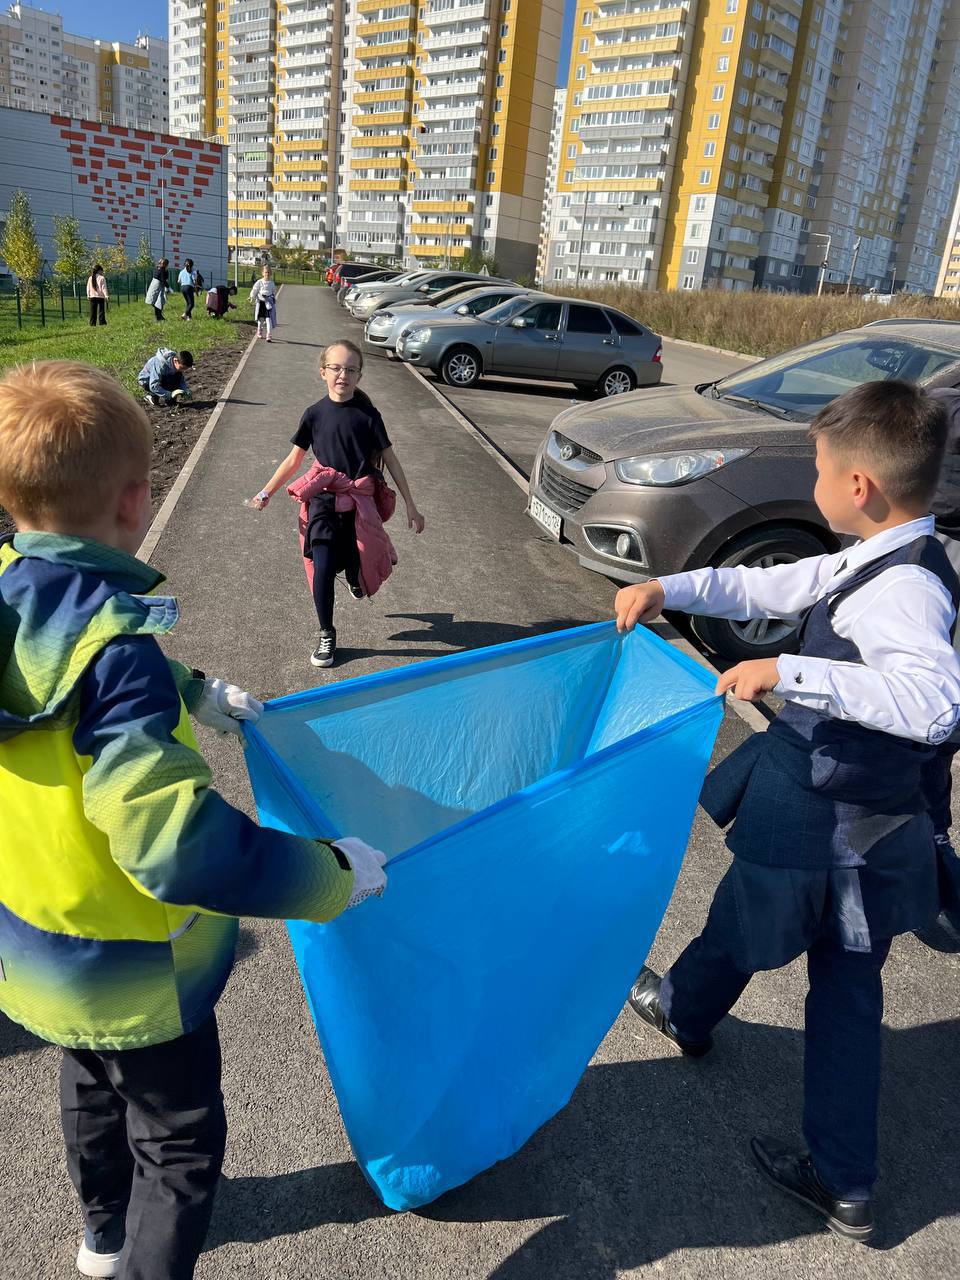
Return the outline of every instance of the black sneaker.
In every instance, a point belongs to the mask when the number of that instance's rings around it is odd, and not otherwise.
[[[751,1138],[751,1150],[760,1171],[775,1187],[813,1210],[824,1219],[828,1228],[840,1237],[861,1242],[867,1241],[875,1231],[871,1201],[846,1201],[835,1198],[822,1183],[807,1153],[792,1150],[779,1140],[771,1138]]]
[[[349,578],[345,578],[347,588],[350,594],[355,600],[359,600],[365,598],[365,593],[362,586],[357,582],[352,582]]]
[[[662,979],[652,970],[645,966],[641,970],[630,992],[628,1000],[630,1006],[637,1015],[651,1027],[680,1048],[685,1055],[696,1058],[702,1057],[709,1052],[713,1044],[712,1037],[703,1042],[694,1042],[681,1038],[666,1017],[659,1001],[660,986]]]
[[[317,647],[311,655],[311,662],[315,667],[326,668],[333,665],[336,651],[336,632],[334,628],[330,630],[321,630]]]

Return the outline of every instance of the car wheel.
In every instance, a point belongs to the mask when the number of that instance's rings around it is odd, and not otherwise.
[[[637,379],[635,373],[630,369],[620,366],[607,371],[599,380],[596,389],[600,395],[608,397],[632,391],[637,385]]]
[[[735,661],[765,658],[797,650],[797,631],[795,623],[766,618],[743,621],[694,615],[692,619],[693,627],[700,641],[720,656]],[[805,557],[824,554],[828,549],[814,534],[798,529],[774,526],[758,529],[743,535],[729,546],[714,563],[714,567],[770,567],[781,564],[791,564]]]
[[[465,388],[473,386],[478,380],[481,373],[480,355],[468,348],[457,348],[445,355],[440,366],[440,376],[446,384],[456,387]]]

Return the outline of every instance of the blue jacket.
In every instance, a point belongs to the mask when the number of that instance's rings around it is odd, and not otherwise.
[[[182,372],[174,367],[173,361],[177,354],[173,349],[159,348],[153,357],[148,360],[138,375],[138,383],[152,395],[168,400],[172,399],[172,392],[179,389],[188,390],[188,385]]]

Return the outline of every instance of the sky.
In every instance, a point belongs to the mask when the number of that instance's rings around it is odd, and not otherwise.
[[[33,0],[35,6],[52,12],[59,10],[62,15],[65,30],[72,33],[107,40],[119,40],[131,42],[141,29],[164,39],[167,33],[167,0],[133,0],[132,4],[113,0]],[[557,86],[565,85],[569,59],[570,37],[575,11],[576,0],[566,0],[562,42],[557,74]]]
[[[111,41],[118,40],[130,43],[141,30],[166,39],[167,27],[167,0],[134,0],[130,3],[123,3],[119,0],[27,0],[35,7],[51,12],[61,12],[64,30],[70,33]]]

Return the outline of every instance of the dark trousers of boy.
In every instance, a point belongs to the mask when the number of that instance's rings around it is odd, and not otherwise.
[[[61,1113],[70,1176],[80,1198],[87,1230],[105,1253],[122,1250],[120,1280],[191,1280],[208,1228],[225,1147],[226,1125],[221,1088],[221,1053],[214,1015],[198,1028],[176,1039],[148,1047],[121,1051],[64,1050],[61,1077]]]
[[[313,566],[313,596],[321,631],[334,631],[335,578],[338,572],[343,571],[348,582],[355,585],[359,582],[360,563],[356,540],[355,516],[353,511],[335,513],[333,494],[322,494],[310,501],[308,525],[304,545],[309,551]]]
[[[93,297],[89,299],[89,322],[91,326],[102,325],[106,325],[106,309],[105,305],[106,301],[105,298]]]
[[[846,950],[840,941],[826,934],[805,950],[809,988],[805,1003],[803,1136],[819,1178],[833,1196],[845,1200],[868,1200],[877,1175],[877,1132],[883,1003],[881,971],[890,949],[890,939],[871,939],[865,951]],[[801,899],[807,911],[835,915],[849,904],[827,900],[839,896],[829,872],[820,877],[736,863],[718,887],[703,933],[691,942],[663,977],[659,1000],[664,1013],[685,1041],[704,1042],[737,1001],[757,970],[782,966],[804,950],[779,949],[788,933],[796,931],[795,917],[788,919]],[[745,939],[753,940],[754,955],[742,944]]]
[[[183,286],[181,290],[184,299],[185,307],[183,315],[183,319],[191,319],[195,303],[195,289],[191,286]]]

